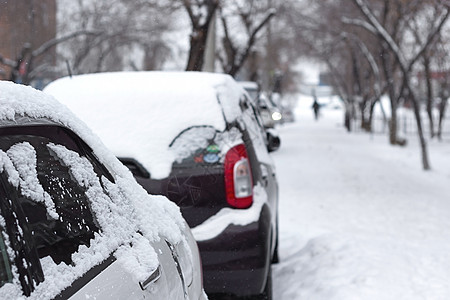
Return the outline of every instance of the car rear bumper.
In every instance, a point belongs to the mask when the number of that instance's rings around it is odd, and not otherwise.
[[[236,225],[230,225],[219,235],[214,238],[203,241],[198,241],[203,267],[204,285],[205,291],[209,294],[221,293],[242,296],[260,294],[264,289],[271,260],[271,216],[268,208],[265,204],[261,211],[259,220],[244,226]]]

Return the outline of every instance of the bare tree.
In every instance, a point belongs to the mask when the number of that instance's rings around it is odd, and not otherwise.
[[[68,0],[63,0],[59,18],[61,20],[58,31],[63,32],[76,29],[77,30],[98,31],[102,34],[80,36],[57,48],[60,62],[68,61],[74,74],[108,71],[118,71],[126,69],[140,70],[145,69],[159,69],[166,60],[170,58],[171,48],[165,38],[165,34],[172,29],[172,22],[171,15],[178,8],[169,2],[161,0],[123,0],[109,1],[105,0],[91,1],[80,0],[76,1]]]
[[[252,0],[239,3],[236,1],[220,9],[220,17],[223,28],[222,47],[222,51],[217,54],[220,62],[225,73],[235,76],[244,65],[250,54],[251,54],[259,34],[265,26],[275,14],[275,9],[261,3],[261,1]]]
[[[420,68],[419,62],[423,63],[423,67],[430,75],[437,60],[436,50],[442,29],[449,16],[448,1],[435,0],[431,1],[376,0],[372,1],[362,0],[353,0],[350,6],[348,1],[324,0],[322,1],[308,1],[310,11],[298,14],[296,19],[290,21],[294,24],[296,41],[301,41],[303,53],[326,63],[332,78],[335,89],[345,103],[347,120],[354,115],[355,107],[359,108],[361,120],[361,127],[371,131],[371,122],[374,106],[384,92],[389,96],[391,112],[389,127],[389,140],[392,145],[405,144],[406,140],[399,137],[397,130],[397,108],[409,103],[413,110],[417,125],[422,157],[422,165],[425,170],[430,169],[426,144],[421,117],[421,102],[415,82],[417,72]],[[438,94],[445,100],[440,102],[441,111],[445,110],[448,94],[446,82],[442,81]],[[434,97],[433,93],[428,91],[428,114],[430,115]],[[427,85],[431,88],[431,82]]]
[[[301,21],[297,22],[298,39],[311,49],[302,49],[308,56],[312,56],[326,63],[335,90],[344,102],[346,110],[345,117],[345,124],[348,130],[351,130],[351,120],[357,117],[361,119],[361,126],[364,130],[372,131],[372,119],[374,107],[384,91],[385,87],[376,58],[377,54],[376,40],[369,35],[363,34],[363,30],[342,23],[339,16],[344,15],[349,18],[360,14],[353,6],[346,6],[339,1],[323,1],[310,4],[315,8],[315,12],[296,18]]]
[[[365,17],[367,23],[363,23],[365,28],[381,37],[398,63],[402,77],[402,84],[400,90],[400,94],[411,101],[416,119],[418,131],[418,135],[421,147],[422,159],[422,163],[424,170],[430,169],[426,142],[423,133],[422,123],[420,113],[420,104],[411,82],[412,78],[412,71],[415,64],[424,54],[433,42],[441,30],[443,25],[450,15],[450,11],[447,4],[438,3],[433,7],[435,11],[439,11],[438,17],[434,20],[432,25],[427,33],[423,43],[417,45],[413,51],[413,55],[407,56],[395,39],[393,35],[389,33],[386,27],[379,21],[374,12],[365,0],[353,0],[354,3]],[[416,15],[404,15],[398,16],[399,18],[406,17],[410,20]],[[415,9],[419,6],[420,1],[411,6]],[[426,7],[430,7],[429,3],[425,3]],[[400,3],[395,3],[400,6]],[[411,5],[411,3],[406,4]]]
[[[271,91],[280,87],[283,93],[297,93],[299,88],[299,84],[301,73],[296,67],[299,59],[309,55],[311,51],[307,44],[303,40],[305,37],[303,30],[311,15],[314,11],[310,8],[315,6],[320,1],[313,1],[311,6],[307,1],[289,0],[278,1],[274,0],[266,0],[267,7],[276,10],[276,15],[269,20],[268,24],[264,26],[263,32],[260,39],[256,42],[250,63],[244,66],[248,78],[259,80],[264,88]],[[309,57],[314,59],[314,55]]]

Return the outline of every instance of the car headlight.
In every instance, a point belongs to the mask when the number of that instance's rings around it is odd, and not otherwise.
[[[274,121],[278,121],[281,120],[282,116],[280,112],[277,111],[272,113],[272,118]]]

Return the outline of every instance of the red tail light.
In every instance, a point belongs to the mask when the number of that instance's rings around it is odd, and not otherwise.
[[[239,144],[228,151],[225,158],[225,163],[224,165],[226,198],[229,205],[235,208],[246,208],[250,207],[253,201],[253,185],[250,164],[245,146],[243,144]]]

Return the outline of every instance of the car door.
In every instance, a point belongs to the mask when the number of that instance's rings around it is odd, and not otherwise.
[[[182,285],[180,280],[173,280],[181,277],[174,264],[171,250],[163,238],[152,245],[158,254],[159,266],[149,274],[148,278],[142,282],[136,282],[130,273],[124,269],[120,263],[114,261],[105,269],[95,277],[91,279],[69,298],[72,300],[99,299],[148,299],[152,300],[167,299],[184,299],[185,297]]]

